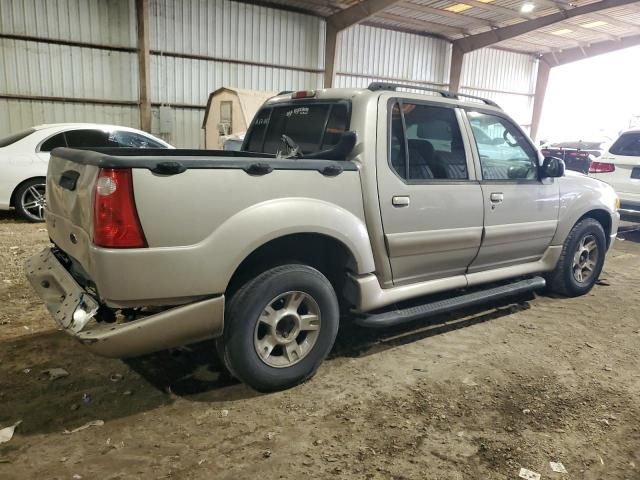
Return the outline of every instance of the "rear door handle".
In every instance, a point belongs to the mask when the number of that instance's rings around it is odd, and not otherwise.
[[[395,196],[393,197],[392,198],[392,205],[396,207],[404,207],[409,206],[410,202],[410,197],[408,196]]]
[[[500,192],[494,192],[490,194],[490,199],[492,203],[499,203],[503,202],[504,198],[504,194]]]

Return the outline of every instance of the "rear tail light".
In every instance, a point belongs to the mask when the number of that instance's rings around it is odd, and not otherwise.
[[[94,214],[93,243],[98,246],[109,248],[141,248],[147,245],[138,217],[134,200],[132,174],[131,169],[100,169],[95,189],[94,200]]]
[[[611,163],[593,161],[589,168],[589,173],[609,173],[615,171],[615,165]]]

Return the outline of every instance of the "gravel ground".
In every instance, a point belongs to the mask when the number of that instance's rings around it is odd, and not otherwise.
[[[0,479],[149,478],[246,479],[250,478],[439,479],[516,479],[522,466],[541,474],[543,479],[640,479],[640,366],[637,354],[640,347],[640,232],[627,232],[609,256],[601,280],[590,295],[575,299],[531,297],[490,309],[469,310],[381,332],[368,331],[344,324],[332,355],[310,382],[286,392],[260,395],[228,378],[218,365],[210,342],[125,362],[95,357],[58,330],[23,278],[23,259],[47,245],[47,236],[41,225],[22,224],[11,214],[0,215],[0,428],[22,421],[11,441],[0,445]],[[53,368],[64,368],[70,375],[53,381],[41,372]],[[553,473],[548,462],[561,461],[569,474]],[[97,420],[104,422],[73,433],[63,433]]]

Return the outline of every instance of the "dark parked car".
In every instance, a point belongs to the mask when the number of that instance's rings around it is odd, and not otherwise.
[[[572,141],[555,143],[544,145],[541,150],[544,156],[550,156],[560,158],[564,160],[567,169],[576,171],[587,174],[592,161],[601,156],[606,142],[602,141],[583,141]]]

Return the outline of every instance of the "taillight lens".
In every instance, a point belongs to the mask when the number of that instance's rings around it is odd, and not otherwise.
[[[134,200],[132,174],[131,169],[100,169],[94,193],[94,214],[93,243],[98,246],[109,248],[141,248],[147,245],[138,217]]]
[[[589,173],[609,173],[615,171],[615,165],[611,163],[593,161],[590,165],[589,169]]]

